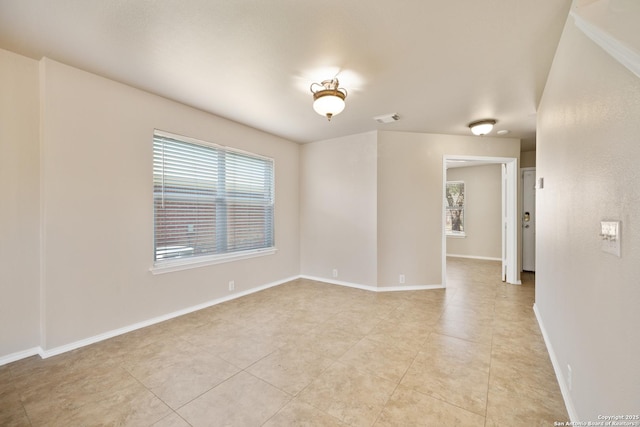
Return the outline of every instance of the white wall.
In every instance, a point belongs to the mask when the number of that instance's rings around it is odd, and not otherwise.
[[[525,152],[521,152],[520,165],[521,168],[535,167],[536,165],[536,151],[527,151]]]
[[[376,268],[377,250],[376,226],[377,222],[376,199],[377,140],[376,132],[372,132],[301,145],[301,206],[300,210],[301,224],[301,271],[304,275],[368,286],[377,286]],[[333,277],[333,269],[338,269],[338,277]]]
[[[442,283],[442,251],[443,155],[458,155],[520,158],[520,140],[512,138],[461,136],[384,131],[378,133],[378,283],[383,286],[397,286],[400,273],[405,275],[407,285],[436,285]]]
[[[537,153],[537,177],[544,177],[544,189],[537,191],[536,307],[560,373],[560,381],[567,393],[569,411],[581,421],[597,421],[598,415],[638,414],[640,407],[640,333],[638,315],[640,311],[640,225],[637,218],[640,208],[640,79],[614,60],[577,29],[570,16],[561,39],[538,112]],[[599,225],[603,219],[622,220],[622,257],[618,258],[600,250]],[[572,391],[568,390],[567,367],[570,363],[572,370]]]
[[[228,295],[228,281],[234,280],[237,292],[295,276],[299,273],[298,239],[298,145],[100,77],[44,59],[43,140],[44,267],[46,349]],[[276,245],[279,251],[274,255],[155,276],[148,271],[153,258],[152,165],[152,134],[154,128],[234,147],[275,158],[276,168]]]
[[[303,275],[373,287],[430,286],[442,285],[442,168],[444,155],[468,155],[518,158],[520,150],[519,139],[443,135],[379,131],[302,145],[301,153],[301,271]],[[399,284],[399,274],[405,274],[405,284]],[[339,276],[334,279],[331,272],[338,268]]]
[[[0,49],[0,191],[2,195],[0,205],[0,357],[35,348],[39,345],[39,284],[40,264],[39,241],[39,93],[38,62]]]
[[[37,346],[49,351],[160,316],[229,296],[228,282],[234,279],[236,294],[299,275],[299,145],[74,68],[46,59],[39,63],[2,51],[2,94],[11,100],[1,104],[2,119],[11,123],[2,127],[2,141],[11,141],[2,147],[2,184],[11,206],[3,210],[0,219],[3,235],[2,278],[2,336],[0,357]],[[268,256],[153,276],[149,270],[153,261],[152,138],[154,128],[234,147],[274,158],[276,166],[276,254]],[[38,107],[41,112],[40,152],[38,148]],[[42,253],[42,273],[39,278],[38,246]],[[38,310],[41,310],[42,332],[38,333]]]
[[[447,170],[447,181],[465,181],[465,237],[459,237],[447,236],[447,254],[471,257],[501,259],[502,255],[502,168],[500,164],[493,164],[479,166],[451,168]]]
[[[21,176],[22,183],[8,185],[26,206],[2,220],[3,232],[17,222],[29,243],[2,274],[18,315],[5,310],[11,323],[24,320],[25,333],[13,332],[16,342],[3,339],[1,356],[40,345],[46,351],[229,295],[227,282],[234,279],[237,293],[304,273],[328,278],[332,269],[339,269],[339,280],[370,286],[399,286],[398,274],[406,274],[407,286],[441,284],[442,155],[464,155],[518,157],[520,146],[518,139],[388,132],[378,132],[316,143],[301,149],[299,145],[45,58],[40,63],[6,53],[2,62],[19,64],[1,84],[17,79],[15,96],[23,98],[27,112],[7,114],[18,122],[10,133],[30,141],[27,146],[11,145],[13,159],[24,159],[21,170],[9,169],[10,180]],[[252,151],[276,159],[276,255],[154,276],[149,272],[153,251],[151,139],[154,128]],[[342,239],[343,246],[327,245],[329,235]],[[35,144],[39,132],[36,108],[40,107],[40,152]],[[300,177],[299,162],[303,163],[305,172]],[[327,232],[319,240],[318,228]],[[38,339],[38,319],[43,327]],[[301,216],[304,233],[298,231]],[[327,188],[319,186],[335,179]],[[43,258],[37,260],[38,245]],[[22,75],[21,66],[30,70]],[[305,203],[299,204],[300,193]]]

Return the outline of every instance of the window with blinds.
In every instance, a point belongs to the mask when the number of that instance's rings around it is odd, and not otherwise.
[[[188,138],[155,131],[153,141],[154,223],[154,259],[156,265],[179,259],[199,259],[272,248],[274,244],[274,163],[272,159]]]

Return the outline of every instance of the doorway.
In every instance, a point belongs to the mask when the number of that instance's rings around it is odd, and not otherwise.
[[[522,190],[522,271],[535,272],[535,244],[536,222],[535,208],[536,198],[535,190],[536,182],[536,168],[521,168]]]
[[[447,171],[448,166],[455,164],[459,166],[463,163],[469,166],[496,164],[502,164],[502,207],[501,211],[502,215],[501,239],[502,245],[502,265],[501,272],[502,280],[511,284],[521,284],[518,273],[518,235],[517,222],[518,202],[517,197],[518,179],[517,158],[471,156],[445,155],[443,159],[443,180],[442,234],[442,283],[446,287],[446,257],[447,253],[445,225],[447,218],[447,208],[446,193]]]

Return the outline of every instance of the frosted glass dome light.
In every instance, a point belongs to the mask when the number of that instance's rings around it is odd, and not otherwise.
[[[343,88],[339,88],[339,82],[337,78],[326,80],[319,84],[314,82],[310,87],[314,99],[313,106],[314,109],[319,115],[326,116],[329,121],[333,116],[342,112],[345,107],[345,99],[347,95],[347,91]]]
[[[473,122],[468,125],[474,135],[481,136],[488,134],[492,130],[494,125],[496,124],[496,120],[490,119],[482,120]]]

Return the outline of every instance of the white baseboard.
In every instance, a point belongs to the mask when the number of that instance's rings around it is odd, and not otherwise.
[[[171,319],[254,293],[301,278],[370,291],[375,292],[409,291],[445,288],[440,284],[435,285],[393,286],[379,287],[364,285],[309,276],[300,275],[267,284],[241,292],[236,293],[200,304],[123,327],[60,346],[45,350],[41,347],[36,347],[4,356],[0,356],[0,366],[38,354],[42,359],[51,357],[86,346]]]
[[[354,288],[374,292],[383,292],[406,291],[410,291],[434,289],[442,289],[446,287],[442,284],[430,285],[422,285],[400,286],[384,286],[380,287],[376,286],[364,285],[348,282],[306,275],[301,275],[300,278],[332,284],[342,286]]]
[[[33,348],[13,353],[0,357],[0,366],[2,366],[22,359],[41,354],[42,350],[40,347],[35,347]]]
[[[562,368],[556,356],[540,314],[536,304],[534,303],[533,309],[546,345],[555,373],[569,417],[572,422],[577,423],[579,419],[574,406],[569,389],[564,376]]]
[[[471,255],[451,254],[447,253],[446,255],[447,257],[458,258],[474,259],[483,260],[498,261],[502,261],[502,259],[500,258],[493,257],[475,256]]]
[[[39,347],[23,351],[0,357],[0,366],[15,361],[38,354],[42,359],[54,356],[105,340],[177,317],[203,309],[257,292],[289,282],[298,278],[298,276],[294,276],[289,278],[259,286],[248,290],[240,292],[170,313],[100,334],[60,346],[45,350]]]
[[[500,258],[487,257],[477,256],[462,255],[456,254],[446,254],[446,257],[458,258],[473,259],[481,260],[496,261],[502,261],[502,259]],[[515,285],[520,285],[522,284],[521,280],[516,280],[512,282],[506,282]]]

